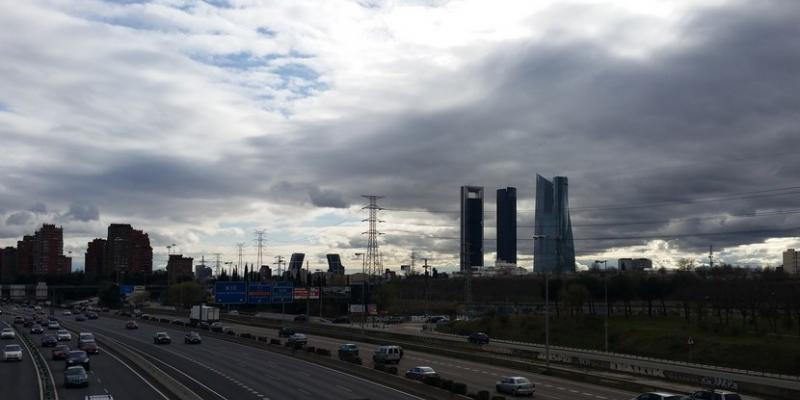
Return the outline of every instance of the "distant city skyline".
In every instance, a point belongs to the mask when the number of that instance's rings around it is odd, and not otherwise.
[[[532,267],[534,174],[568,176],[576,261],[584,267],[597,259],[650,258],[655,266],[673,266],[684,256],[702,263],[711,244],[722,262],[746,265],[781,265],[783,250],[800,247],[800,190],[796,110],[800,104],[800,50],[796,44],[800,3],[791,1],[747,2],[725,0],[605,2],[559,1],[523,2],[501,7],[479,0],[452,2],[355,2],[270,4],[206,2],[185,6],[173,2],[61,1],[19,1],[0,14],[0,52],[14,55],[0,59],[0,247],[11,246],[46,223],[64,227],[64,253],[72,252],[74,269],[82,269],[88,242],[106,236],[109,223],[128,223],[148,233],[156,270],[165,267],[170,251],[196,258],[219,253],[224,261],[238,261],[237,243],[244,243],[244,262],[255,263],[254,230],[267,229],[264,262],[274,266],[273,256],[303,252],[312,267],[326,269],[326,254],[338,253],[344,265],[360,265],[353,253],[365,251],[363,193],[381,194],[380,247],[386,267],[409,264],[412,250],[443,270],[461,267],[460,228],[456,188],[469,183],[492,191],[505,187],[517,188],[517,259],[519,266]],[[497,260],[496,198],[488,191],[484,199],[482,264],[489,265]]]

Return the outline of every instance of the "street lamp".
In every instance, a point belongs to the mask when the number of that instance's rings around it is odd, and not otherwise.
[[[365,258],[366,254],[361,252],[353,254],[357,257],[362,257],[362,296],[363,316],[361,324],[362,332],[362,336],[365,335],[365,322],[367,314],[367,308],[365,292],[366,292],[366,269],[365,271],[366,265]]]
[[[549,371],[550,367],[550,351],[549,328],[549,272],[545,272],[545,311],[545,348],[546,366],[546,370]],[[534,235],[532,240],[544,240],[549,237],[546,235]]]
[[[607,260],[596,260],[595,263],[597,264],[602,263],[604,264],[603,275],[605,302],[606,313],[605,311],[604,316],[604,346],[605,352],[609,352],[608,339],[608,320],[609,308],[608,299],[607,276]]]

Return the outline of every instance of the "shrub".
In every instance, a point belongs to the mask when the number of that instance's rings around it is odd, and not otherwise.
[[[478,392],[478,400],[490,400],[490,392],[485,390],[482,390]]]
[[[272,345],[281,345],[281,340],[279,339],[273,339],[275,338],[271,339],[270,338],[269,343]]]
[[[387,366],[389,367],[385,367],[384,372],[386,372],[390,374],[397,375],[398,371],[397,367],[393,366]]]
[[[453,382],[450,391],[453,393],[462,395],[466,395],[467,391],[467,385],[463,383],[457,382]]]
[[[453,381],[448,379],[441,379],[440,382],[440,388],[444,389],[445,390],[450,391],[452,387],[453,383]]]
[[[253,335],[249,333],[242,333],[238,336],[242,337],[240,338],[244,338],[248,339],[253,338]]]
[[[376,370],[383,371],[385,368],[385,364],[381,363],[375,363],[373,368]]]
[[[428,376],[423,379],[423,383],[433,386],[440,386],[440,384],[441,378],[432,376]]]
[[[505,396],[494,396],[490,399],[493,400],[505,400]]]
[[[331,355],[331,351],[328,349],[317,348],[316,350],[316,354],[323,356],[326,356],[330,357]]]
[[[316,350],[317,349],[313,346],[305,346],[305,351],[310,353],[314,353]]]
[[[474,400],[479,400],[478,394],[474,393],[470,393],[466,396]]]
[[[256,339],[258,339],[258,341],[263,342],[267,342],[270,340],[266,337],[264,336],[260,336]]]

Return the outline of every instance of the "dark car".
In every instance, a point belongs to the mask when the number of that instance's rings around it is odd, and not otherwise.
[[[197,324],[197,326],[198,328],[206,330],[209,330],[210,326],[210,325],[208,322],[202,321]]]
[[[23,326],[27,328],[31,328],[34,323],[33,319],[29,317],[25,317],[23,321]]]
[[[25,319],[21,316],[15,316],[13,322],[15,324],[23,324],[25,321]]]
[[[165,332],[156,332],[153,337],[154,344],[169,344],[171,343],[171,339],[167,333]]]
[[[58,341],[55,335],[46,335],[42,337],[41,342],[41,346],[44,347],[54,347],[58,345]]]
[[[351,319],[349,317],[345,316],[341,316],[336,318],[331,321],[335,324],[349,324],[351,323]]]
[[[85,317],[82,315],[79,314],[75,316],[75,321],[80,322],[86,321],[86,317]]]
[[[280,329],[278,333],[279,335],[279,337],[287,337],[287,338],[296,333],[294,329],[286,327],[284,327]]]
[[[89,382],[88,375],[85,369],[81,366],[76,365],[67,368],[64,372],[64,387],[84,386],[88,386]]]
[[[42,326],[38,324],[35,324],[31,326],[30,333],[33,334],[41,334],[45,331],[44,330]]]
[[[67,345],[57,345],[52,351],[52,359],[55,360],[63,360],[67,358],[68,354],[70,351],[70,347]]]
[[[298,315],[294,317],[294,321],[297,322],[306,322],[308,321],[308,317],[305,315]]]
[[[482,345],[487,344],[491,341],[488,335],[484,333],[480,332],[473,332],[475,333],[471,333],[468,337],[468,341],[471,343]]]
[[[213,332],[220,332],[220,334],[223,330],[223,325],[219,322],[215,322],[211,324],[209,329]]]
[[[413,367],[407,370],[405,374],[406,378],[417,380],[423,380],[427,377],[437,377],[438,375],[433,368],[426,366],[420,366],[416,367]]]
[[[96,343],[97,342],[91,341],[86,341],[88,342],[83,342],[79,344],[79,348],[89,354],[99,354],[99,348]]]
[[[185,344],[200,344],[202,343],[202,339],[198,332],[189,332],[185,334],[184,340]]]
[[[131,321],[127,321],[126,326],[125,324],[126,329],[132,330],[137,329],[138,329],[138,324],[133,320],[129,320]]]
[[[84,367],[84,369],[89,370],[90,368],[90,361],[88,356],[86,352],[81,350],[74,350],[69,352],[66,358],[66,367],[68,368],[72,366],[79,365]]]
[[[361,363],[361,360],[359,356],[359,350],[358,346],[354,344],[346,343],[347,344],[342,344],[338,350],[338,358],[341,360],[351,362]]]
[[[86,316],[89,320],[94,320],[98,319],[98,314],[94,312],[89,312],[91,313],[87,313]]]

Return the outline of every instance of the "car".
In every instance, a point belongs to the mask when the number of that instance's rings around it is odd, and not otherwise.
[[[47,329],[50,330],[57,330],[61,328],[59,323],[57,321],[51,320],[50,320],[47,325]]]
[[[91,313],[87,313],[86,316],[89,320],[95,320],[99,318],[98,314],[95,312],[89,312]]]
[[[226,326],[223,326],[222,330],[222,334],[223,333],[230,335],[235,335],[235,331],[230,327]]]
[[[78,347],[79,349],[84,351],[88,354],[99,354],[99,348],[96,343],[97,342],[91,341],[87,341],[85,342],[79,343]]]
[[[23,326],[27,328],[30,328],[34,324],[34,320],[33,319],[29,317],[25,317],[23,322]]]
[[[44,347],[54,347],[58,345],[58,340],[56,336],[48,334],[41,337],[41,346]]]
[[[84,367],[84,369],[89,370],[90,368],[90,361],[88,356],[86,352],[81,350],[73,350],[69,351],[65,360],[67,368],[72,367],[70,366],[80,365]]]
[[[213,322],[209,327],[209,329],[213,332],[222,332],[223,328],[223,325],[219,322]]]
[[[88,375],[84,367],[79,365],[71,366],[65,369],[64,374],[64,387],[89,386],[89,380]]]
[[[13,360],[18,361],[22,361],[22,348],[17,344],[9,344],[4,347],[3,352],[3,361],[11,361]]]
[[[88,395],[83,399],[86,400],[114,400],[112,395],[104,394],[102,395]]]
[[[510,376],[508,377],[503,377],[500,381],[496,381],[495,388],[498,393],[506,393],[512,395],[512,396],[525,395],[533,396],[535,391],[535,385],[527,378],[519,376]]]
[[[403,356],[403,351],[400,346],[392,345],[384,345],[378,347],[373,354],[373,360],[375,363],[388,364],[393,363],[398,364]]]
[[[198,332],[191,331],[191,332],[186,333],[184,337],[184,343],[187,344],[202,344],[202,339]]]
[[[154,344],[169,344],[171,343],[171,339],[167,333],[165,332],[156,332],[153,337]]]
[[[62,313],[63,316],[72,316],[72,312],[68,310],[64,311]]]
[[[16,324],[23,324],[25,320],[22,316],[15,316],[13,320],[13,323]]]
[[[232,316],[236,316],[240,315],[238,311],[236,310],[232,310],[227,313]]]
[[[80,332],[78,338],[78,344],[80,345],[81,343],[88,342],[93,342],[95,341],[95,337],[93,333],[87,332]]]
[[[138,325],[135,320],[130,320],[126,322],[125,327],[127,329],[131,330],[138,329]]]
[[[416,366],[418,367],[413,367],[407,370],[405,374],[406,378],[417,380],[423,380],[427,377],[438,377],[438,375],[434,369],[430,367],[426,366]]]
[[[39,324],[35,324],[31,326],[30,331],[31,334],[41,334],[44,332],[44,328]]]
[[[287,338],[296,333],[294,329],[286,327],[282,327],[279,331],[278,333],[279,337],[287,337]]]
[[[198,328],[206,330],[209,330],[210,326],[210,324],[209,323],[205,321],[202,321],[197,324],[197,326]]]
[[[75,317],[75,321],[78,322],[82,322],[86,321],[86,317],[80,314],[77,314]]]
[[[308,321],[308,317],[305,315],[298,315],[294,317],[294,322],[306,322]]]
[[[488,335],[482,332],[472,332],[468,337],[468,342],[480,345],[488,344],[490,341],[490,339]]]
[[[68,354],[71,350],[69,346],[65,345],[57,345],[52,351],[51,355],[53,360],[65,360],[68,355]]]
[[[689,397],[684,395],[672,393],[664,392],[646,392],[648,393],[643,393],[632,399],[633,400],[685,400],[690,399]]]
[[[332,322],[335,324],[351,324],[351,320],[349,317],[345,316],[342,316],[334,318]]]
[[[7,339],[15,339],[16,335],[13,329],[9,328],[3,328],[0,332],[0,339],[6,340]]]
[[[57,331],[56,336],[58,341],[69,341],[73,340],[71,335],[67,330],[62,329]]]
[[[290,335],[287,340],[287,346],[297,348],[304,346],[307,344],[307,339],[306,335],[300,333],[297,333]]]
[[[359,349],[357,345],[349,343],[340,345],[338,352],[338,356],[340,360],[348,361],[359,356]]]
[[[742,397],[738,394],[734,392],[727,391],[721,390],[702,390],[693,393],[689,399],[696,400],[742,400]]]

